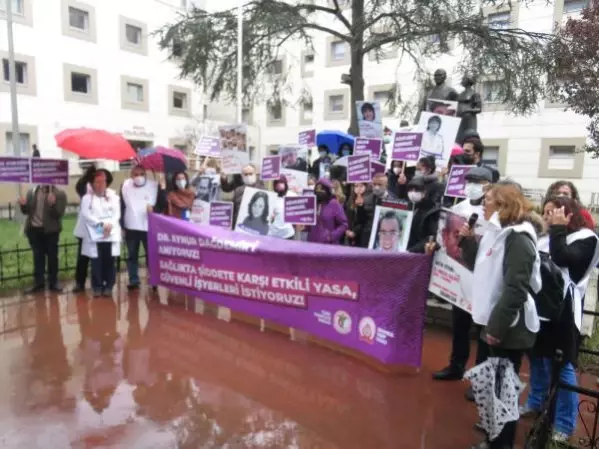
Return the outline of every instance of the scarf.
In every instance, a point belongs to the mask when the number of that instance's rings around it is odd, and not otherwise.
[[[186,189],[182,190],[178,189],[169,192],[167,197],[168,201],[168,215],[178,218],[181,218],[184,210],[192,208],[195,197],[194,191],[190,189]]]

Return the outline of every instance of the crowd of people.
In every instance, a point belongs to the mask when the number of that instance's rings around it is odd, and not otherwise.
[[[345,167],[333,164],[336,158],[351,154],[352,148],[347,144],[335,155],[325,146],[318,147],[319,156],[308,169],[308,187],[317,198],[317,220],[314,226],[298,226],[285,223],[280,215],[269,213],[267,200],[256,193],[249,205],[250,212],[241,224],[253,229],[262,226],[261,220],[277,231],[268,235],[316,243],[367,248],[375,225],[377,250],[397,251],[399,235],[408,231],[406,251],[433,255],[440,247],[435,241],[441,211],[444,207],[466,218],[476,214],[485,230],[482,238],[477,238],[471,224],[463,224],[457,240],[463,261],[483,283],[474,282],[471,293],[472,314],[453,306],[453,340],[449,366],[434,374],[434,380],[461,380],[466,370],[470,352],[470,331],[474,325],[479,334],[476,363],[481,364],[490,357],[509,360],[517,373],[526,354],[531,360],[530,392],[521,414],[538,413],[547,397],[553,356],[558,349],[564,353],[560,374],[561,380],[576,384],[575,368],[581,337],[582,308],[590,274],[599,261],[599,247],[593,217],[581,204],[576,187],[570,181],[558,181],[550,186],[539,210],[530,202],[516,182],[501,179],[496,169],[483,163],[484,144],[478,135],[470,134],[452,154],[448,168],[438,169],[434,156],[423,157],[414,166],[394,160],[385,173],[376,174],[370,183],[347,184]],[[141,245],[148,251],[148,213],[159,213],[189,221],[196,194],[194,178],[209,175],[220,179],[220,190],[233,198],[233,220],[236,224],[246,187],[266,190],[255,165],[244,166],[241,175],[228,176],[220,173],[219,160],[206,158],[192,181],[185,171],[151,179],[141,166],[135,166],[119,191],[112,189],[113,176],[109,171],[91,166],[77,183],[76,189],[81,199],[75,234],[79,242],[75,292],[84,292],[91,260],[91,288],[94,297],[111,296],[116,277],[115,260],[120,254],[123,240],[128,250],[129,290],[140,288],[138,257]],[[48,260],[48,286],[53,292],[61,291],[57,278],[58,258],[57,246],[67,200],[65,193],[55,187],[37,186],[20,199],[21,208],[27,219],[25,230],[33,251],[35,270],[35,283],[30,293],[46,289],[45,264]],[[575,393],[559,392],[553,438],[563,442],[573,435],[576,424],[577,398]],[[457,201],[444,195],[448,172],[452,165],[472,165],[465,177],[465,199]],[[474,448],[512,448],[514,443],[516,425],[514,421],[506,424],[497,438],[488,438]],[[375,224],[375,208],[389,202],[413,212],[409,232],[395,214],[383,214]],[[284,176],[271,184],[279,200],[295,194]],[[548,288],[551,281],[562,289]],[[467,396],[472,401],[474,396],[471,390]]]

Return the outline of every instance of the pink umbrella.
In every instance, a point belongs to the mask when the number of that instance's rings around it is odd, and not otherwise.
[[[181,151],[159,146],[159,147],[140,150],[135,158],[136,163],[147,170],[168,173],[172,173],[187,170],[187,161],[185,156]]]

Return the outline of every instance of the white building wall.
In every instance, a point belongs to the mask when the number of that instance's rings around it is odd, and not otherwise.
[[[37,143],[44,157],[62,157],[63,153],[55,144],[54,135],[64,129],[83,127],[98,128],[124,134],[126,138],[151,141],[155,144],[168,145],[185,138],[189,127],[193,127],[202,110],[200,92],[188,81],[178,79],[178,69],[166,60],[167,54],[159,50],[156,39],[150,34],[175,17],[180,10],[181,0],[83,0],[79,2],[67,0],[24,0],[31,12],[32,26],[14,23],[15,52],[35,58],[36,80],[36,95],[18,95],[19,122],[22,128],[34,127],[37,135],[30,143]],[[64,101],[63,63],[95,69],[97,74],[97,86],[98,104],[87,104]],[[92,42],[63,35],[62,10],[64,2],[85,7],[92,6],[95,12],[96,41]],[[121,108],[121,75],[148,80],[149,111],[136,111]],[[121,50],[120,15],[145,24],[148,33],[147,56],[128,51]],[[169,85],[190,89],[191,98],[188,98],[188,117],[169,115]],[[10,131],[11,117],[9,92],[0,92],[0,128]],[[0,18],[0,51],[8,52],[6,21]],[[0,152],[6,153],[5,136],[0,136]],[[65,152],[64,157],[74,157]]]
[[[545,189],[557,179],[570,179],[576,184],[580,191],[583,202],[589,203],[592,192],[599,190],[596,186],[599,176],[599,161],[585,154],[582,175],[571,176],[568,170],[551,177],[545,177],[540,166],[542,149],[549,139],[565,139],[563,143],[579,144],[585,140],[587,122],[585,118],[559,108],[549,108],[543,100],[531,116],[514,116],[504,111],[491,112],[489,106],[483,106],[483,112],[478,117],[478,128],[484,142],[501,143],[502,156],[507,161],[501,175],[519,180],[526,189]],[[261,129],[261,156],[267,155],[269,149],[281,144],[294,142],[299,131],[312,128],[319,130],[328,129],[346,130],[349,124],[349,118],[340,120],[325,120],[325,91],[346,89],[349,107],[349,88],[340,83],[341,74],[349,72],[349,65],[338,67],[326,67],[326,61],[328,49],[327,34],[318,33],[314,35],[315,58],[313,77],[302,78],[300,69],[301,47],[298,43],[290,42],[284,48],[285,67],[288,71],[288,82],[296,98],[304,88],[311,92],[313,101],[313,125],[300,125],[300,107],[291,103],[285,108],[284,119],[279,126],[267,126],[267,112],[264,104],[256,105],[252,111],[250,123]],[[397,58],[378,61],[365,57],[365,95],[368,100],[369,87],[399,82],[403,101],[417,101],[418,93],[414,78],[415,68],[411,60]],[[553,30],[554,8],[563,8],[563,0],[548,4],[543,0],[536,0],[528,5],[520,5],[518,12],[518,26],[531,31],[549,33]],[[452,85],[460,92],[461,73],[453,73],[453,67],[457,66],[457,54],[440,56],[434,60],[426,61],[425,65],[431,72],[438,68],[445,68]],[[208,0],[208,10],[224,9],[235,6],[235,2],[228,0]],[[385,117],[384,124],[393,129],[398,128],[402,116]],[[571,166],[573,161],[560,161],[563,167]]]

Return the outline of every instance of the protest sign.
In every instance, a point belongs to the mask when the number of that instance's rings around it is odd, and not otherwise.
[[[194,153],[199,156],[206,156],[215,158],[221,156],[221,139],[218,137],[202,136],[194,149]]]
[[[306,148],[310,148],[316,145],[316,130],[312,129],[312,130],[303,131],[298,134],[298,144],[308,147]]]
[[[268,156],[263,158],[263,161],[261,169],[261,179],[265,181],[280,179],[281,157],[279,156]]]
[[[0,182],[9,183],[30,183],[31,177],[31,159],[27,158],[11,157],[0,157]]]
[[[411,132],[399,131],[393,134],[392,156],[392,160],[401,161],[417,161],[419,158],[423,134],[420,132]]]
[[[382,150],[382,139],[378,138],[370,138],[356,137],[355,141],[354,154],[369,154],[372,160],[378,161],[380,158]]]
[[[464,191],[465,185],[466,184],[465,177],[469,170],[475,166],[472,165],[453,165],[450,172],[447,183],[445,192],[445,196],[459,198],[466,198]]]
[[[421,365],[425,301],[430,269],[430,258],[424,255],[410,254],[385,254],[332,245],[322,245],[283,240],[254,236],[244,235],[213,227],[198,227],[184,221],[151,213],[148,237],[151,284],[164,286],[172,290],[230,308],[235,311],[308,332],[319,338],[363,353],[386,364]]]
[[[220,126],[219,128],[221,155],[221,169],[224,174],[240,174],[244,166],[250,162],[247,146],[247,129],[246,125],[230,125],[228,126]]]
[[[53,159],[31,158],[31,184],[48,185],[69,185],[69,164],[68,160],[62,159]]]
[[[377,206],[376,208],[368,248],[383,252],[406,252],[412,224],[413,212],[397,207],[391,207],[387,206]]]
[[[370,165],[371,167],[371,176],[372,180],[377,174],[384,174],[385,172],[385,164],[379,163],[380,162],[371,161]]]
[[[302,225],[315,225],[317,212],[316,196],[314,194],[310,195],[293,197],[284,197],[284,223]]]
[[[382,114],[381,112],[380,103],[376,101],[371,102],[357,101],[355,106],[357,111],[359,134],[362,137],[381,138],[383,134]]]
[[[268,235],[270,231],[270,224],[278,202],[278,197],[276,193],[245,186],[243,196],[240,204],[235,227],[235,231],[253,235]]]
[[[233,202],[220,202],[215,201],[210,204],[209,225],[224,228],[229,230],[232,229],[233,213]]]
[[[315,195],[314,189],[312,189],[306,188],[302,190],[302,196],[311,195]]]
[[[371,180],[371,162],[369,154],[363,154],[361,155],[356,155],[348,156],[347,167],[347,183],[369,183]]]
[[[220,179],[219,175],[198,175],[190,182],[191,186],[195,189],[196,193],[195,199],[207,202],[210,202],[218,198],[220,193]]]
[[[281,167],[280,174],[286,177],[289,190],[299,195],[306,186],[307,188],[308,174],[308,148],[304,145],[292,144],[290,145],[284,145],[279,148],[279,154],[281,158]]]
[[[436,240],[440,246],[439,250],[435,253],[429,288],[430,292],[452,304],[471,313],[472,306],[471,301],[471,288],[473,280],[472,268],[468,266],[462,255],[462,251],[459,245],[460,241],[459,231],[463,224],[467,223],[469,218],[457,214],[444,208],[441,212]],[[477,224],[474,232],[479,240],[482,235],[483,227]]]
[[[423,133],[420,156],[418,157],[434,156],[437,162],[437,166],[447,166],[457,135],[461,122],[460,118],[426,112],[422,112],[417,128],[418,131]]]

